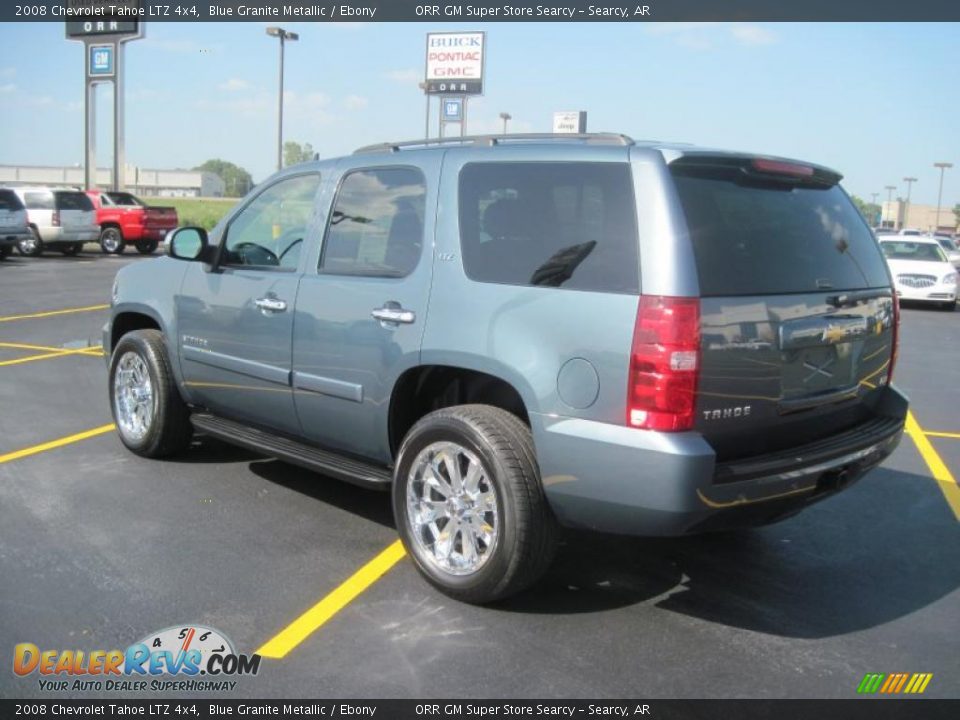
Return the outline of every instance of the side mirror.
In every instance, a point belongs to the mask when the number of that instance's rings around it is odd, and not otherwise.
[[[208,253],[208,238],[205,230],[198,227],[181,227],[171,232],[166,239],[169,255],[174,258],[188,261],[205,260]]]

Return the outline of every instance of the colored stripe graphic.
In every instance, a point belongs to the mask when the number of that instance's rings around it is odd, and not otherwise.
[[[920,694],[924,692],[932,679],[933,673],[866,673],[857,688],[857,694],[873,694],[877,693],[884,694]]]

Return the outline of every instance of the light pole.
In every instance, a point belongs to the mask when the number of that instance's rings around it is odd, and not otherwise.
[[[904,225],[908,225],[909,219],[910,200],[911,194],[912,184],[919,180],[914,177],[906,177],[902,180],[907,183],[907,192],[904,213]]]
[[[888,193],[888,212],[892,213],[892,191],[896,190],[896,186],[891,186],[884,186]],[[892,228],[896,229],[897,222],[894,218]]]
[[[503,122],[503,129],[502,134],[505,135],[507,134],[507,127],[508,121],[512,119],[512,115],[506,112],[502,112],[498,115]]]
[[[879,194],[880,193],[870,193],[871,197],[871,205],[874,207],[878,207],[877,202],[877,198]]]
[[[945,169],[949,169],[953,167],[953,163],[943,162],[934,162],[934,167],[940,169],[940,176],[937,207],[934,232],[939,231],[940,225],[939,221],[942,197],[942,190],[944,174]]]
[[[296,41],[300,38],[297,33],[287,31],[280,27],[273,26],[266,28],[266,33],[270,36],[279,38],[279,82],[278,105],[277,170],[281,170],[283,165],[283,110],[284,76],[284,49],[286,41]]]

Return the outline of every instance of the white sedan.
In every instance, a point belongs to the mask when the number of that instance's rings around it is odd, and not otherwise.
[[[952,310],[956,307],[958,275],[956,270],[949,261],[936,239],[932,238],[912,236],[898,236],[881,239],[880,244],[893,277],[896,290],[901,299],[934,303],[945,309]]]

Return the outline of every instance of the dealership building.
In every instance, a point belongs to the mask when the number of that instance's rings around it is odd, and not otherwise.
[[[127,164],[126,169],[126,191],[146,197],[223,197],[225,190],[224,180],[218,175],[209,171],[147,169]],[[80,187],[84,186],[84,168],[80,166],[24,166],[0,165],[0,185],[10,186],[23,185],[50,185]],[[96,183],[99,189],[111,189],[112,170],[108,168],[97,168]]]
[[[939,210],[939,219],[937,213],[938,208],[934,205],[924,205],[897,200],[882,203],[881,214],[882,227],[898,229],[905,228],[912,228],[924,231],[931,231],[954,232],[958,226],[958,222],[953,210],[953,205],[945,203]]]

